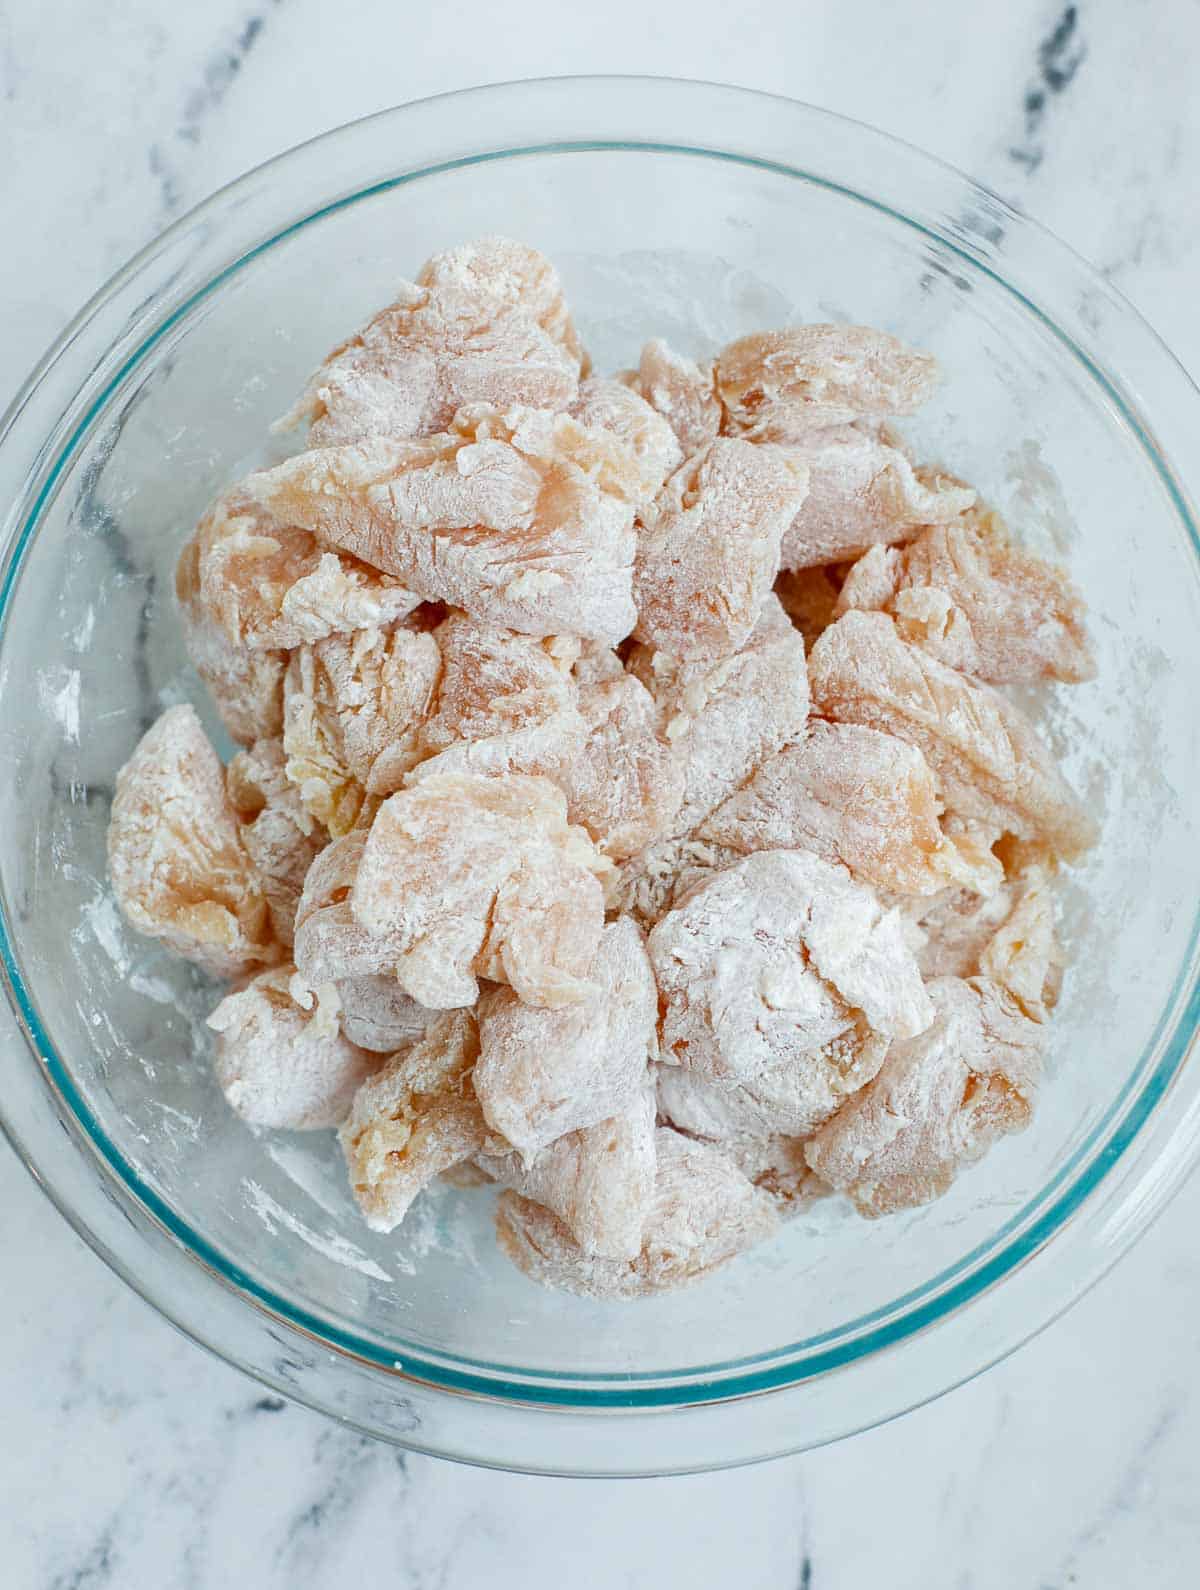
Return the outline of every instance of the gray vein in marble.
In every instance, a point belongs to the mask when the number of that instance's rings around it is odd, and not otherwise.
[[[110,1523],[76,1567],[57,1574],[50,1584],[49,1590],[99,1590],[103,1586],[113,1583],[112,1575],[116,1564],[115,1541],[115,1523]]]
[[[1013,1397],[1006,1391],[1001,1391],[995,1404],[987,1433],[974,1454],[973,1473],[968,1474],[963,1467],[956,1466],[941,1494],[938,1510],[938,1515],[944,1527],[949,1528],[956,1517],[961,1518],[970,1506],[972,1497],[977,1491],[990,1459],[1002,1452],[1013,1406]]]
[[[356,1508],[364,1504],[368,1496],[368,1477],[379,1465],[388,1467],[400,1476],[401,1494],[408,1489],[407,1456],[368,1437],[338,1427],[320,1432],[314,1450],[320,1484],[317,1495],[295,1511],[285,1525],[278,1561],[292,1573],[311,1569],[313,1553],[331,1549],[338,1534]]]
[[[201,84],[188,95],[177,136],[194,144],[200,138],[205,120],[221,105],[263,32],[265,20],[261,14],[253,14],[245,22],[228,48],[218,50],[211,55],[205,65]]]
[[[139,610],[137,628],[135,634],[132,667],[140,711],[139,735],[146,733],[158,716],[158,705],[153,692],[153,683],[148,651],[157,595],[157,576],[152,570],[144,577],[144,597]]]
[[[148,168],[158,184],[161,216],[164,220],[177,214],[183,203],[183,182],[171,149],[174,144],[197,145],[209,119],[221,107],[263,34],[266,24],[266,14],[256,11],[247,18],[230,42],[215,49],[205,61],[199,81],[186,96],[179,121],[169,140],[152,142],[147,152]],[[270,9],[278,9],[284,0],[269,0]]]
[[[798,1474],[797,1545],[798,1564],[796,1582],[797,1590],[813,1590],[814,1576],[808,1499],[803,1470]]]
[[[1164,206],[1160,196],[1174,196],[1172,182],[1178,181],[1183,135],[1181,124],[1177,121],[1161,131],[1164,140],[1157,162],[1148,151],[1140,155],[1138,172],[1137,214],[1118,232],[1124,243],[1100,262],[1099,269],[1107,279],[1115,281],[1130,271],[1137,272],[1147,265],[1170,266],[1177,263],[1180,234],[1177,215],[1172,205]]]
[[[1045,156],[1045,123],[1052,102],[1070,86],[1087,56],[1087,47],[1080,34],[1078,5],[1067,5],[1051,30],[1038,46],[1036,60],[1036,73],[1026,90],[1023,103],[1024,131],[1022,140],[1009,148],[1009,158],[1030,173],[1037,170]]]
[[[149,148],[147,154],[147,164],[151,175],[158,184],[160,209],[164,218],[172,216],[180,209],[182,200],[180,184],[172,166],[169,162],[161,144],[155,142]]]
[[[1178,1423],[1187,1401],[1186,1391],[1170,1384],[1164,1391],[1164,1406],[1113,1487],[1099,1515],[1077,1534],[1057,1574],[1049,1583],[1047,1590],[1054,1590],[1080,1582],[1079,1567],[1082,1558],[1093,1547],[1101,1550],[1115,1520],[1122,1514],[1135,1514],[1144,1501],[1152,1460]]]

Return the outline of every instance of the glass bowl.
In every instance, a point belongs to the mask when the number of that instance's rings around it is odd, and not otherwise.
[[[373,1434],[432,1453],[525,1470],[608,1474],[682,1471],[742,1462],[812,1446],[883,1420],[972,1376],[1043,1326],[1093,1282],[1144,1227],[1195,1161],[1200,1114],[1196,1070],[1185,1065],[1197,1026],[1199,588],[1195,515],[1200,398],[1156,337],[1111,287],[1051,236],[957,173],[869,129],[801,105],[719,86],[639,79],[580,79],[489,87],[400,108],[330,133],[249,174],[192,212],[132,262],[69,327],[13,405],[0,447],[5,522],[0,647],[2,949],[12,1032],[0,1094],[6,1132],[48,1193],[94,1249],[178,1327],[273,1388]],[[651,333],[698,355],[740,333],[792,319],[851,319],[885,327],[939,355],[946,375],[940,396],[907,432],[918,451],[972,480],[1034,546],[1066,557],[1090,604],[1100,680],[1054,698],[1041,723],[1104,826],[1101,844],[1071,882],[1066,916],[1073,957],[1037,1118],[929,1208],[870,1224],[833,1199],[700,1287],[639,1304],[604,1305],[537,1290],[495,1253],[488,1194],[438,1188],[394,1237],[371,1236],[356,1218],[331,1134],[256,1137],[227,1111],[205,1064],[204,980],[123,927],[105,883],[104,839],[114,773],[162,706],[186,697],[213,716],[185,660],[170,591],[176,550],[211,495],[253,461],[315,362],[435,249],[494,230],[530,240],[561,265],[577,320],[600,369],[626,365]]]

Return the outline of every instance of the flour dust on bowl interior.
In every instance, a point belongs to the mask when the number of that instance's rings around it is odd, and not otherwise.
[[[0,728],[7,767],[0,872],[14,1042],[0,1103],[11,1138],[70,1219],[135,1287],[194,1336],[280,1390],[393,1440],[478,1462],[565,1472],[658,1472],[723,1465],[816,1444],[883,1419],[973,1374],[1055,1316],[1128,1245],[1193,1162],[1193,1076],[1182,1068],[1196,1023],[1197,771],[1200,592],[1191,501],[1197,393],[1134,313],[1067,250],[952,172],[861,127],[782,101],[701,85],[582,79],[484,90],[392,111],[294,151],[189,215],[100,296],[12,414],[0,453],[8,515],[0,657]],[[166,704],[207,701],[186,662],[170,589],[177,549],[218,489],[270,455],[252,451],[322,355],[435,249],[491,231],[528,239],[559,264],[582,336],[600,369],[620,368],[655,333],[695,356],[749,331],[804,318],[877,324],[936,354],[946,374],[940,399],[906,428],[915,451],[968,477],[1035,550],[1066,559],[1090,609],[1099,681],[1055,698],[1040,726],[1103,827],[1100,843],[1071,879],[1064,930],[1073,954],[1035,1123],[929,1208],[870,1223],[829,1199],[699,1287],[623,1307],[538,1290],[495,1253],[488,1194],[438,1187],[391,1238],[369,1233],[354,1209],[335,1142],[320,1136],[256,1136],[231,1117],[209,1072],[203,1023],[213,989],[121,922],[105,880],[105,835],[115,771]]]

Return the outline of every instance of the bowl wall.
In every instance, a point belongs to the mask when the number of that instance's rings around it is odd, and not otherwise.
[[[255,187],[191,220],[193,250],[124,320],[101,355],[71,371],[72,396],[33,463],[13,517],[14,546],[0,619],[0,741],[10,774],[0,795],[0,880],[16,998],[71,1132],[95,1147],[98,1183],[288,1329],[372,1364],[526,1403],[673,1405],[827,1377],[947,1318],[1038,1247],[1115,1164],[1136,1124],[1161,1102],[1190,1038],[1200,854],[1197,831],[1200,611],[1196,540],[1151,416],[1079,329],[1000,267],[1027,222],[995,212],[991,245],[972,228],[965,200],[936,226],[919,192],[881,197],[844,181],[808,123],[794,125],[789,160],[701,148],[698,137],[626,141],[571,138],[409,169],[400,111],[357,129],[355,180],[346,190],[305,183],[307,149],[283,158],[265,231],[246,247]],[[601,1305],[537,1290],[496,1254],[488,1193],[434,1189],[398,1234],[374,1237],[358,1220],[331,1134],[256,1136],[229,1113],[210,1075],[202,1018],[218,996],[198,975],[124,926],[105,880],[104,841],[115,772],[159,710],[189,698],[217,735],[216,720],[185,657],[171,590],[176,552],[211,495],[241,472],[299,445],[267,434],[325,350],[380,306],[431,251],[494,230],[527,239],[559,263],[580,330],[600,370],[630,365],[650,334],[700,357],[737,334],[790,320],[847,319],[881,326],[939,355],[945,383],[928,411],[903,429],[918,454],[970,480],[1035,550],[1064,558],[1088,600],[1100,678],[1039,705],[1041,727],[1103,825],[1102,841],[1066,891],[1071,968],[1051,1033],[1049,1073],[1032,1129],[1000,1146],[931,1208],[871,1224],[832,1199],[702,1287],[632,1307]],[[71,369],[68,346],[50,383]]]

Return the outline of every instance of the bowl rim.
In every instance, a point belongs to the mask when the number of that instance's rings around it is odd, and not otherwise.
[[[560,1373],[441,1357],[399,1338],[386,1349],[284,1299],[229,1260],[143,1183],[102,1131],[53,1045],[23,976],[7,899],[0,901],[0,961],[9,998],[43,1081],[83,1131],[89,1144],[143,1210],[219,1282],[288,1326],[378,1368],[451,1392],[463,1392],[524,1408],[539,1404],[571,1409],[700,1407],[794,1387],[876,1355],[952,1318],[1039,1252],[1105,1181],[1179,1076],[1196,1036],[1195,968],[1199,921],[1154,1034],[1111,1106],[1050,1182],[990,1237],[927,1284],[837,1331],[725,1364],[649,1375]],[[78,448],[124,378],[194,308],[269,248],[327,215],[401,185],[463,167],[528,154],[616,150],[685,155],[731,161],[803,180],[883,211],[1013,295],[1070,350],[1121,413],[1167,490],[1197,553],[1200,534],[1180,479],[1123,386],[989,260],[979,241],[957,238],[803,167],[691,143],[555,138],[540,144],[501,147],[410,169],[323,203],[238,256],[181,301],[116,366],[54,455],[32,504],[14,519],[16,534],[8,539],[0,598],[0,638],[26,555],[33,543],[40,518]],[[949,165],[863,123],[775,95],[688,80],[610,75],[521,80],[442,94],[382,111],[309,139],[242,175],[183,216],[116,273],[69,324],[18,392],[0,425],[2,448],[31,398],[84,328],[141,272],[208,215],[229,205],[283,163],[297,163],[305,153],[430,107],[539,88],[599,91],[620,87],[732,96],[742,103],[769,104],[865,135],[989,203],[1103,288],[1159,359],[1166,359],[1199,398],[1178,361],[1126,300],[1051,232]],[[0,1108],[0,1122],[36,1177],[38,1164]],[[112,1254],[94,1242],[86,1219],[77,1211],[63,1211],[109,1264]],[[816,1346],[825,1349],[799,1374],[796,1355]],[[867,1326],[844,1350],[823,1345]],[[1080,1176],[1056,1203],[1045,1204],[1077,1169]],[[905,1312],[907,1303],[934,1293],[923,1308]],[[878,1317],[902,1314],[895,1326]]]

